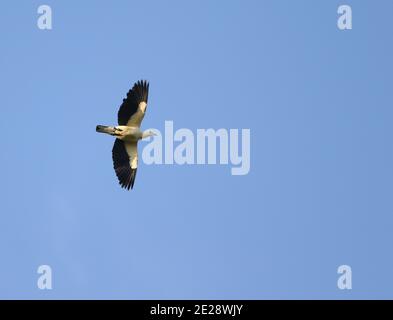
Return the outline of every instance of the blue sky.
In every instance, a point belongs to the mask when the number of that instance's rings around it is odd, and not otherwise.
[[[1,147],[0,298],[47,299],[67,298],[130,299],[252,299],[279,298],[304,299],[393,298],[393,259],[391,253],[393,219],[392,84],[392,1],[227,1],[223,3],[216,1],[9,1],[2,2],[0,24]],[[163,129],[165,120],[173,120],[175,128],[251,129],[251,170],[247,176],[232,176],[228,165],[140,165],[133,192],[126,192],[118,186],[112,166],[112,138],[95,133],[95,124],[115,124],[118,107],[130,87],[139,79],[150,80],[149,108],[142,127]],[[354,29],[341,32],[337,27],[337,7],[342,4],[352,5]],[[37,28],[37,8],[42,4],[51,5],[54,29],[44,31]],[[337,289],[337,267],[343,264],[352,266],[353,290]],[[50,265],[53,273],[53,290],[39,290],[37,268],[44,264]]]

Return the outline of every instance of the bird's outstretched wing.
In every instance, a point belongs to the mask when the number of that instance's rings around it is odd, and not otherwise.
[[[112,155],[114,168],[120,184],[122,188],[128,189],[133,188],[137,170],[138,155],[137,150],[137,142],[127,142],[117,139],[116,138],[112,151]]]
[[[138,81],[128,93],[121,106],[118,112],[118,121],[119,125],[125,125],[133,127],[139,127],[143,119],[145,113],[148,100],[149,83],[146,81]]]

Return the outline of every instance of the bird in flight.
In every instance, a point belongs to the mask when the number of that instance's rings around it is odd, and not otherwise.
[[[118,126],[110,126],[96,125],[96,132],[108,134],[116,137],[112,151],[113,164],[120,186],[128,190],[133,188],[137,170],[138,160],[137,144],[139,140],[155,135],[154,131],[141,131],[140,126],[145,114],[148,100],[149,84],[147,81],[138,81],[128,93],[126,98],[123,101],[118,112]]]

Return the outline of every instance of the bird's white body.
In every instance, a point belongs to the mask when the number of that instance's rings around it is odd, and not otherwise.
[[[103,133],[109,134],[124,142],[124,145],[128,155],[129,155],[130,167],[136,170],[138,163],[137,142],[142,139],[155,135],[155,133],[149,130],[142,132],[138,127],[120,126],[97,126],[97,131]]]
[[[120,126],[98,126],[97,131],[100,132],[112,135],[112,136],[116,136],[117,139],[128,142],[136,142],[139,140],[155,135],[154,132],[150,131],[141,131],[138,127]]]
[[[117,135],[117,138],[122,140],[125,141],[136,141],[141,139],[143,133],[139,128],[126,126],[117,126],[113,128],[115,129],[115,135]]]

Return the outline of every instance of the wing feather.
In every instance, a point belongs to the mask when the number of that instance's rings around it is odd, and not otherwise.
[[[118,112],[118,121],[119,125],[135,126],[139,127],[143,119],[146,107],[148,101],[149,83],[146,81],[141,80],[134,84],[133,88],[127,93],[127,97],[124,99],[122,104]]]
[[[112,154],[114,169],[116,173],[117,177],[122,188],[128,189],[133,188],[135,180],[137,169],[138,156],[137,151],[137,142],[125,142],[119,139],[116,139],[112,150]]]

